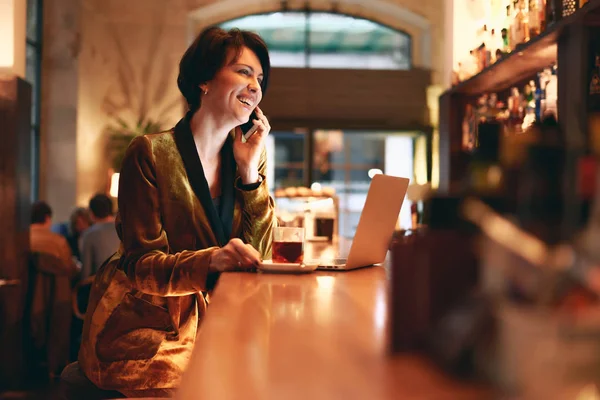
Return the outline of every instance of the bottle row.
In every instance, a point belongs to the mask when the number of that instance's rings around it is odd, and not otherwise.
[[[465,107],[462,125],[462,146],[464,151],[473,151],[478,145],[478,125],[483,122],[500,122],[503,126],[505,134],[516,134],[524,132],[536,121],[541,121],[544,117],[551,115],[557,118],[557,104],[558,94],[557,67],[553,66],[542,71],[522,87],[512,87],[509,92],[500,94],[494,93],[486,93],[481,96],[473,103],[468,103]]]
[[[468,54],[464,54],[458,63],[453,73],[452,81],[454,85],[475,75],[490,65],[506,56],[542,33],[559,20],[570,15],[589,1],[587,0],[480,0],[485,5],[481,9],[480,27],[474,34],[474,40]]]

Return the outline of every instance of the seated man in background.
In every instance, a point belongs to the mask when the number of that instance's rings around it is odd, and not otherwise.
[[[51,231],[52,223],[52,211],[49,205],[41,200],[32,205],[31,214],[30,239],[30,251],[33,253],[42,253],[49,254],[61,260],[67,270],[73,270],[77,269],[76,265],[73,259],[71,250],[67,241],[62,235],[55,233]]]
[[[118,250],[120,241],[116,232],[112,200],[107,196],[103,194],[97,194],[89,201],[89,209],[94,224],[82,233],[80,241],[80,249],[82,265],[81,279],[85,279],[90,276],[95,275],[98,269],[102,264],[106,260]]]

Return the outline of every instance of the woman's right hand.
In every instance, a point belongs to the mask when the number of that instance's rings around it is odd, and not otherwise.
[[[212,271],[222,272],[227,271],[249,269],[255,268],[262,262],[260,253],[250,244],[246,244],[238,238],[233,238],[225,246],[214,251],[211,255],[209,269]]]

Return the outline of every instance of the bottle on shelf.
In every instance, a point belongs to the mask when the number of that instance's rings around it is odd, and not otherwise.
[[[477,127],[477,119],[471,104],[467,104],[465,110],[465,114],[463,119],[462,128],[462,145],[463,151],[467,152],[471,152],[475,147],[476,143]]]
[[[521,0],[513,2],[513,4],[511,34],[511,41],[513,50],[519,45],[528,41],[529,39],[528,24],[527,17],[525,9],[525,3]]]
[[[513,21],[512,10],[510,3],[506,7],[506,14],[504,19],[503,26],[501,33],[503,41],[503,47],[502,49],[503,53],[507,54],[511,52],[513,43],[511,42],[512,37],[512,25]]]
[[[529,0],[519,0],[519,12],[521,17],[522,30],[525,37],[523,42],[527,42],[531,39],[530,32],[530,21],[529,4]]]
[[[518,88],[514,87],[511,90],[511,94],[508,100],[508,111],[509,115],[508,120],[508,126],[511,133],[518,133],[522,132],[521,127],[523,120],[523,98],[519,92]]]
[[[492,62],[498,61],[502,56],[502,50],[504,46],[503,43],[503,39],[500,34],[496,33],[496,29],[491,29],[490,33],[489,42],[486,46],[490,52],[491,56]]]
[[[561,12],[561,8],[560,3],[563,0],[546,0],[545,15],[546,29],[550,27],[560,20]]]
[[[542,101],[544,98],[544,92],[541,87],[541,81],[540,77],[541,75],[539,72],[536,77],[537,83],[536,85],[534,82],[535,86],[535,90],[534,94],[535,98],[535,105],[536,121],[541,121],[542,117]]]
[[[522,126],[522,131],[525,132],[536,120],[536,113],[535,90],[535,83],[533,80],[524,86],[524,104],[525,102],[524,110],[525,108]]]
[[[539,113],[540,115],[540,121],[549,115],[553,115],[556,119],[558,115],[557,101],[558,97],[558,84],[556,70],[556,66],[552,67],[546,68],[539,74],[538,73],[541,92],[540,109]]]
[[[529,26],[529,34],[530,38],[537,36],[542,32],[542,14],[539,10],[543,10],[542,5],[540,0],[529,0],[528,14]]]
[[[491,64],[492,46],[491,38],[490,33],[486,24],[484,24],[477,34],[477,42],[479,45],[476,50],[477,54],[478,62],[478,70],[481,71],[482,70]]]
[[[547,28],[546,13],[546,8],[547,0],[536,0],[538,4],[537,6],[538,8],[538,12],[540,23],[540,33],[544,32]]]

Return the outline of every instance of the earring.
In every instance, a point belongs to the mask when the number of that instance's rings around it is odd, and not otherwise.
[[[208,91],[208,90],[205,89],[203,92],[204,95],[207,95]]]

